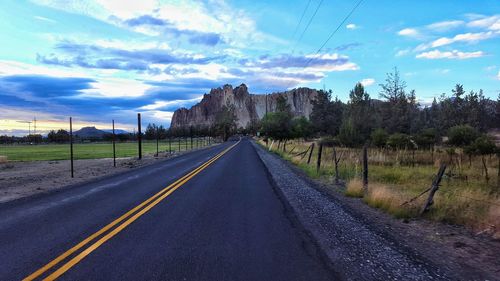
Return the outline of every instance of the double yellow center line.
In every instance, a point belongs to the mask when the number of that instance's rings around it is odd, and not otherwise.
[[[22,280],[33,280],[39,277],[43,274],[98,237],[107,232],[106,234],[75,256],[70,260],[42,280],[55,280],[83,259],[88,255],[125,228],[167,197],[177,189],[217,160],[234,147],[241,141],[234,144],[176,181],[149,198],[120,217],[85,239],[53,260],[30,275]],[[111,228],[112,230],[108,232]]]

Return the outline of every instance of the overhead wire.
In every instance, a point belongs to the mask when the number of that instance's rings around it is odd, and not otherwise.
[[[333,37],[344,24],[351,16],[364,0],[359,0],[353,7],[350,11],[333,31],[318,49],[309,59],[302,68],[306,68],[316,57],[326,45]],[[317,8],[313,17],[315,16],[318,9],[322,2],[321,1]],[[294,81],[290,81],[292,82],[288,84],[286,88],[290,87],[291,83]],[[312,21],[312,17],[311,20],[309,21]],[[293,55],[293,50],[292,53]]]

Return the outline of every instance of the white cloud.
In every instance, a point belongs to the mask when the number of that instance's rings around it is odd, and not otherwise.
[[[452,20],[448,21],[443,21],[430,24],[426,26],[429,29],[433,31],[441,32],[450,30],[456,28],[465,24],[465,22],[460,20]]]
[[[352,24],[348,24],[347,23],[346,28],[349,29],[353,30],[358,28],[359,27],[355,24],[351,23]]]
[[[500,80],[500,70],[497,75],[497,79]]]
[[[442,37],[433,41],[429,43],[425,43],[418,45],[415,49],[415,51],[423,51],[432,48],[440,47],[452,44],[458,42],[472,43],[476,43],[480,41],[492,38],[498,36],[500,36],[500,32],[487,31],[487,32],[470,33],[458,34],[451,38],[447,37]]]
[[[414,28],[407,28],[400,30],[398,33],[398,35],[410,37],[418,37],[420,34],[418,30]]]
[[[404,56],[408,54],[410,51],[409,49],[402,49],[404,50],[399,50],[396,54],[395,56],[398,57]]]
[[[60,69],[60,68],[29,64],[15,61],[4,60],[0,60],[0,76],[11,75],[44,75],[60,77],[88,77],[89,75],[85,73],[77,71],[76,69],[66,70]]]
[[[364,86],[366,87],[374,84],[375,83],[375,79],[371,78],[366,78],[360,81],[360,83]]]
[[[124,21],[146,15],[169,23],[178,30],[187,30],[200,32],[220,34],[224,41],[230,45],[242,48],[254,48],[256,42],[282,44],[287,42],[259,31],[256,24],[247,11],[230,6],[224,0],[204,1],[189,0],[179,1],[166,1],[146,0],[142,1],[130,0],[103,0],[81,1],[39,0],[32,0],[36,3],[68,12],[85,15],[124,28],[129,28],[137,32],[153,35],[165,35],[162,31],[161,26],[154,25],[144,25],[133,27],[125,25]]]
[[[56,23],[56,21],[45,17],[39,16],[34,16],[35,19],[46,22],[51,23]]]
[[[186,100],[177,100],[167,101],[159,100],[161,101],[156,101],[152,104],[146,105],[139,108],[139,110],[157,110],[165,107],[172,106],[176,106],[180,107],[188,103],[199,102],[203,97],[204,96],[200,96],[195,98]]]
[[[153,87],[136,80],[117,78],[105,78],[95,82],[90,83],[93,87],[92,89],[88,89],[82,90],[83,94],[81,96],[86,98],[91,97],[100,97],[115,98],[126,97],[137,97],[144,96],[148,90]]]
[[[416,55],[416,58],[431,59],[465,59],[476,58],[481,57],[485,55],[484,52],[480,51],[472,52],[463,52],[456,50],[450,51],[446,51],[442,52],[438,50],[432,50],[432,51],[421,53]]]
[[[492,15],[494,16],[486,17],[482,17],[478,19],[473,20],[467,24],[468,27],[481,28],[485,28],[494,31],[500,31],[500,15]]]
[[[494,36],[498,35],[493,32],[489,31],[488,32],[470,33],[459,34],[457,35],[452,38],[443,37],[436,40],[430,45],[433,47],[438,47],[450,44],[457,42],[476,42],[494,37]]]

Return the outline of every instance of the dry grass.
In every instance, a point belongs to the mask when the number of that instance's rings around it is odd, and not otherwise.
[[[494,239],[500,239],[500,199],[496,200],[497,205],[491,205],[487,214],[485,221],[490,232]]]
[[[364,194],[363,185],[361,180],[359,179],[352,179],[347,183],[345,193],[345,195],[351,197],[362,198]]]
[[[0,156],[0,163],[7,163],[8,161],[8,160],[7,156]]]
[[[363,201],[369,205],[380,209],[397,217],[412,217],[417,215],[427,197],[427,193],[410,204],[401,205],[402,203],[416,196],[429,187],[441,163],[446,163],[448,167],[444,176],[430,212],[425,215],[427,219],[465,225],[478,232],[488,233],[500,239],[500,198],[498,198],[498,160],[495,155],[487,156],[486,160],[490,179],[486,181],[480,156],[470,158],[459,149],[451,156],[443,149],[411,151],[402,150],[396,151],[391,150],[370,148],[368,152],[369,164],[369,181],[368,192],[364,196],[361,179],[361,149],[343,148],[337,148],[337,155],[342,156],[339,166],[339,177],[347,182],[344,195],[354,197],[364,197]],[[317,145],[312,155],[310,164],[306,164],[309,152],[305,157],[294,155],[296,153],[305,151],[313,142],[294,141],[287,144],[288,149],[295,147],[293,154],[277,150],[276,144],[271,150],[296,165],[311,177],[331,182],[334,174],[333,148],[324,147],[320,172],[316,171]]]
[[[399,218],[406,217],[412,217],[417,214],[418,210],[415,206],[411,205],[401,205],[406,201],[405,199],[406,195],[402,191],[396,187],[390,187],[390,186],[378,183],[373,183],[369,185],[367,194],[363,199],[364,202],[371,206],[385,211]]]

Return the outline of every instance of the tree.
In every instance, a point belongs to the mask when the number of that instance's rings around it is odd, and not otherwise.
[[[389,136],[387,141],[387,145],[392,148],[395,149],[413,148],[414,146],[409,135],[401,133],[396,133]]]
[[[365,90],[361,83],[357,83],[354,88],[350,92],[350,99],[347,105],[345,112],[344,119],[349,119],[350,124],[354,128],[358,135],[356,140],[352,140],[357,144],[361,144],[365,142],[369,139],[372,128],[375,122],[374,115],[374,110],[371,104],[370,96]]]
[[[215,130],[217,134],[222,136],[224,141],[225,141],[236,131],[237,127],[236,123],[237,119],[235,112],[234,106],[222,106],[221,110],[216,114],[215,121]]]
[[[432,128],[428,128],[420,131],[415,137],[415,141],[419,147],[427,148],[431,148],[434,145],[439,142],[439,136],[436,129]]]
[[[408,99],[405,91],[406,87],[406,82],[401,79],[397,68],[394,68],[394,73],[387,73],[386,81],[385,84],[380,84],[382,91],[380,92],[380,96],[388,101],[383,104],[381,112],[382,116],[382,121],[387,131],[391,133],[401,132],[402,133],[409,133],[410,129],[410,120],[408,112]]]
[[[373,145],[377,146],[378,147],[383,147],[387,144],[388,136],[389,136],[385,130],[381,128],[376,128],[371,134],[371,138]]]
[[[262,132],[267,136],[280,141],[288,139],[292,137],[292,115],[291,111],[290,106],[284,96],[278,96],[276,110],[277,111],[266,114],[261,122]]]
[[[65,130],[61,129],[56,132],[53,130],[50,131],[47,137],[48,137],[49,142],[54,142],[61,143],[69,141],[69,133]]]
[[[466,146],[471,144],[479,135],[479,133],[475,129],[468,125],[459,125],[457,126],[451,127],[448,131],[448,144],[456,146]]]
[[[327,91],[319,90],[316,99],[312,101],[312,112],[310,116],[310,120],[313,126],[315,131],[321,135],[334,135],[338,134],[342,119],[344,104],[339,100],[337,98],[333,101],[331,101],[332,90]]]
[[[144,138],[147,140],[153,140],[157,138],[157,130],[158,128],[156,124],[151,124],[150,122],[147,127],[144,134]]]
[[[470,145],[466,147],[467,152],[471,154],[480,155],[481,157],[482,162],[485,176],[485,179],[488,183],[489,179],[488,169],[486,164],[485,155],[496,153],[498,149],[497,148],[494,141],[492,139],[485,135],[483,135],[474,140]]]
[[[308,119],[303,116],[299,116],[301,117],[296,117],[292,119],[291,126],[291,136],[294,138],[305,138],[303,139],[310,137],[313,133],[313,128],[312,124]]]
[[[350,119],[344,119],[339,131],[338,138],[340,142],[344,145],[349,147],[353,147],[359,144],[360,142],[360,135],[359,133],[353,125]]]

